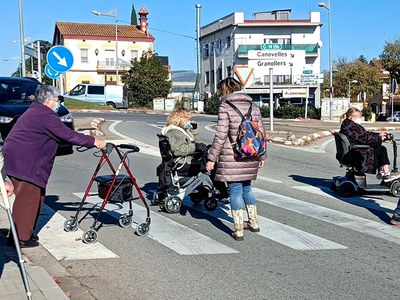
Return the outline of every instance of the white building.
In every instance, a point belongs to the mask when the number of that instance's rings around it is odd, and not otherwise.
[[[320,92],[319,83],[323,81],[320,77],[320,48],[322,44],[320,40],[320,12],[311,12],[309,18],[304,20],[294,20],[290,19],[291,10],[278,10],[276,11],[253,13],[254,19],[246,21],[242,12],[235,12],[200,28],[201,60],[201,71],[202,75],[201,92],[204,98],[209,97],[217,91],[217,83],[222,79],[228,76],[234,76],[244,84],[244,91],[250,95],[254,101],[261,104],[269,104],[270,83],[269,74],[271,67],[273,72],[273,91],[275,107],[282,103],[304,103],[307,95],[307,86],[309,90],[308,100],[318,106],[320,102]]]
[[[149,13],[143,6],[139,12],[139,26],[127,25],[78,23],[66,22],[57,22],[55,28],[53,43],[55,45],[62,45],[68,48],[72,52],[74,59],[73,67],[63,75],[63,83],[65,91],[69,91],[76,85],[80,83],[117,84],[121,84],[121,76],[130,69],[132,60],[140,58],[145,51],[154,50],[153,42],[154,38],[148,31],[147,15]],[[116,57],[118,57],[118,83],[116,76]]]

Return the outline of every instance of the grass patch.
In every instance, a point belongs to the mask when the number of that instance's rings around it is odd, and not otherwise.
[[[72,99],[65,97],[64,100],[64,105],[69,109],[89,109],[108,110],[112,110],[115,108],[109,107],[111,106],[97,104],[84,101],[83,101]]]

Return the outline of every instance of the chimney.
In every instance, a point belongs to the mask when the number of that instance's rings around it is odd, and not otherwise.
[[[143,5],[138,14],[139,14],[140,30],[142,32],[146,35],[148,35],[148,22],[147,15],[149,14],[148,10],[144,8],[144,6]]]

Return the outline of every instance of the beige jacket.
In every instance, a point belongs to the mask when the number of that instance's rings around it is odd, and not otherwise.
[[[252,98],[242,92],[236,92],[223,97],[220,103],[218,115],[218,121],[216,129],[216,133],[208,155],[208,160],[216,162],[216,180],[226,182],[237,182],[256,179],[257,175],[260,158],[255,159],[251,161],[235,161],[233,151],[228,136],[229,131],[231,135],[234,142],[236,139],[238,127],[241,122],[241,117],[225,102],[230,101],[241,111],[242,114],[246,114],[251,103],[252,105],[252,114],[253,120],[258,122],[259,128],[265,137],[265,130],[263,124],[260,110],[258,106],[252,103]],[[260,159],[266,159],[264,157]]]

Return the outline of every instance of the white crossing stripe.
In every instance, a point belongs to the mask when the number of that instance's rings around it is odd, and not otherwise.
[[[395,243],[400,244],[400,231],[399,229],[384,223],[373,221],[342,212],[320,206],[271,192],[257,188],[253,188],[254,195],[258,201],[262,202],[307,216],[333,224],[382,239]]]
[[[42,207],[38,221],[37,228],[41,228],[39,234],[40,240],[40,244],[44,247],[58,260],[70,260],[91,259],[118,258],[117,255],[98,242],[93,244],[84,244],[80,238],[82,237],[83,231],[78,228],[78,230],[73,232],[64,232],[64,226],[65,218],[48,206],[44,204]]]
[[[306,232],[266,218],[258,215],[259,220],[260,230],[258,234],[279,243],[296,250],[317,250],[340,249],[346,249],[347,247]],[[189,199],[185,199],[184,202],[185,206],[195,209],[224,221],[232,222],[232,218],[230,216],[230,209],[223,206],[221,202],[219,202],[219,207],[213,212],[206,211],[202,204],[193,204]]]
[[[224,254],[238,253],[238,251],[214,240],[200,233],[152,211],[151,214],[151,222],[150,226],[149,237],[165,246],[182,255]],[[129,208],[129,203],[124,202],[123,205],[119,204],[114,204],[108,203],[105,208],[109,214],[118,219],[123,214],[128,212]],[[134,220],[144,220],[138,223],[144,222],[146,215],[146,210],[143,206],[133,203],[133,214]],[[104,200],[96,196],[91,196],[86,199],[86,202],[94,204],[100,203]],[[82,193],[74,193],[75,196],[82,198],[84,194]]]
[[[395,202],[391,202],[383,200],[377,198],[363,197],[358,196],[352,197],[347,198],[341,197],[337,194],[329,189],[328,187],[318,186],[294,186],[293,188],[314,194],[323,196],[334,199],[338,199],[341,201],[355,205],[363,207],[381,211],[389,213],[393,212],[397,205],[397,198]]]
[[[271,178],[258,175],[257,178],[257,179],[273,183],[282,183],[282,181]]]

